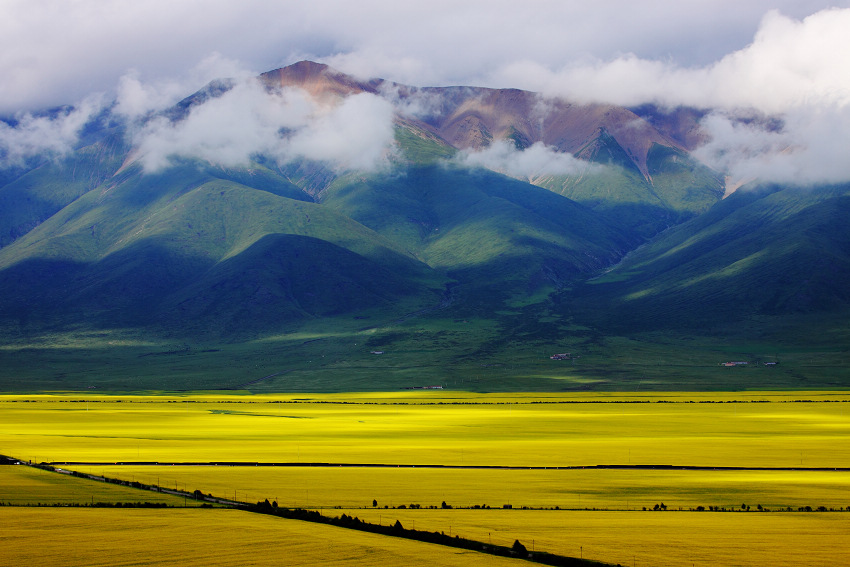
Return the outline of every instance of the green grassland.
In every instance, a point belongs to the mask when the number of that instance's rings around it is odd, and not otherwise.
[[[45,509],[1,507],[0,522],[3,526],[1,555],[9,565],[34,563],[47,566],[82,565],[97,566],[166,565],[203,566],[232,565],[331,565],[362,566],[385,565],[389,567],[422,564],[453,567],[514,565],[517,561],[469,551],[339,528],[224,509],[204,510],[131,510],[64,508]]]
[[[625,337],[606,335],[558,316],[551,307],[520,306],[485,317],[470,317],[448,310],[421,316],[388,320],[380,310],[366,311],[355,317],[309,320],[290,330],[243,342],[219,342],[140,334],[131,327],[26,335],[0,345],[0,392],[97,391],[119,392],[238,389],[248,392],[378,392],[437,383],[453,390],[494,391],[645,391],[698,390],[719,391],[773,389],[843,389],[850,381],[850,353],[840,345],[848,337],[838,332],[841,317],[837,314],[834,328],[825,317],[810,318],[796,326],[778,321],[760,323],[784,334],[807,329],[794,345],[740,324],[721,339],[657,332]],[[748,368],[723,368],[719,363],[732,360],[779,362],[774,368],[752,363]],[[579,357],[569,361],[552,361],[550,355],[567,351]],[[826,343],[817,342],[816,337],[827,337]]]

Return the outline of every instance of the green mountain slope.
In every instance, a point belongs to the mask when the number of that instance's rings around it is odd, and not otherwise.
[[[389,174],[344,177],[336,181],[323,195],[322,205],[340,212],[399,244],[433,268],[446,273],[458,282],[457,290],[471,303],[485,302],[492,310],[508,299],[518,300],[544,290],[552,291],[609,265],[637,243],[637,239],[626,232],[614,228],[585,207],[543,189],[485,170],[472,170],[449,166],[409,166]]]
[[[33,168],[7,179],[5,184],[0,185],[0,247],[7,245],[28,232],[83,194],[99,185],[119,169],[129,149],[123,141],[122,132],[108,131],[101,132],[98,140],[80,149],[70,156],[59,160],[45,160]]]
[[[284,327],[291,318],[355,312],[380,306],[393,313],[403,308],[419,309],[440,302],[443,279],[375,233],[325,207],[212,177],[192,165],[159,175],[128,174],[125,181],[89,192],[0,253],[0,312],[25,328],[86,324],[94,326],[155,327],[178,335],[207,328],[233,337]],[[266,294],[277,300],[257,306],[251,301]],[[220,321],[221,313],[230,311],[232,321]]]
[[[850,212],[850,186],[808,189],[776,187],[738,191],[702,215],[669,231],[652,243],[633,253],[605,276],[592,281],[583,289],[584,299],[606,302],[617,315],[609,319],[603,312],[590,317],[624,330],[634,330],[677,327],[704,329],[757,316],[779,316],[846,311],[850,303],[850,233],[845,220]]]
[[[544,176],[535,180],[536,184],[588,206],[601,213],[614,224],[631,230],[642,237],[648,238],[667,228],[706,210],[723,196],[724,184],[720,176],[699,164],[678,148],[654,143],[647,154],[645,177],[626,150],[613,137],[602,129],[596,138],[587,143],[576,155],[602,167],[595,169],[588,168],[586,174],[575,176]]]

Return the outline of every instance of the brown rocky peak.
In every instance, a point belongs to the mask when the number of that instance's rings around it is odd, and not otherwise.
[[[363,92],[375,92],[380,81],[361,82],[350,76],[335,70],[327,65],[310,61],[300,61],[300,62],[262,74],[260,77],[268,86],[277,88],[296,87],[303,89],[316,98],[339,98]]]

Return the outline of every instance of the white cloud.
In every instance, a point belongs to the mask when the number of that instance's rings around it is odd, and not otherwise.
[[[299,89],[288,89],[281,92],[269,92],[257,80],[238,81],[229,91],[192,108],[187,117],[177,122],[162,117],[152,120],[134,136],[139,158],[146,171],[155,171],[169,166],[175,158],[195,158],[226,166],[247,165],[254,156],[264,154],[285,162],[300,158],[325,162],[335,169],[370,169],[382,166],[394,141],[392,123],[393,113],[392,106],[380,97],[366,93],[350,97],[333,106],[321,105]]]
[[[586,102],[603,100],[624,105],[636,105],[647,101],[669,106],[685,105],[717,109],[701,123],[712,141],[695,153],[699,158],[736,179],[755,179],[806,184],[836,182],[850,179],[850,166],[842,156],[850,145],[850,9],[828,9],[797,20],[773,11],[766,14],[751,43],[710,65],[699,67],[682,67],[669,61],[643,59],[631,54],[606,62],[572,64],[554,71],[536,62],[529,61],[507,65],[498,73],[504,81],[521,82],[544,93]],[[776,117],[783,123],[782,129],[767,128],[763,121],[741,121],[737,119],[742,109]]]
[[[554,148],[538,142],[523,150],[517,149],[513,143],[507,140],[497,140],[485,149],[478,151],[463,151],[454,159],[464,165],[471,167],[482,167],[520,179],[529,181],[544,175],[578,175],[602,167],[586,161],[578,159],[570,154],[559,152]]]
[[[390,103],[376,95],[361,93],[346,98],[339,105],[310,117],[309,123],[288,139],[281,155],[284,159],[296,157],[302,157],[310,160],[327,162],[339,169],[347,170],[351,169],[368,170],[377,168],[387,164],[387,157],[394,144],[393,118],[394,110]]]
[[[427,119],[439,115],[442,111],[443,100],[436,91],[400,85],[389,82],[383,82],[379,88],[380,95],[391,103],[399,114],[416,119]]]
[[[133,120],[146,116],[150,113],[166,109],[215,79],[244,79],[257,75],[257,72],[245,69],[238,61],[225,58],[216,52],[201,61],[190,70],[187,76],[178,80],[163,78],[149,82],[142,81],[140,72],[136,69],[131,69],[119,79],[116,91],[116,105],[113,111],[117,115]]]
[[[668,60],[650,60],[629,53],[607,61],[600,60],[572,62],[554,70],[536,60],[520,60],[507,64],[494,73],[494,79],[554,96],[588,102],[603,101],[625,105],[655,102],[672,106],[687,105],[700,107],[755,108],[768,113],[786,111],[804,104],[850,100],[850,15],[850,9],[820,11],[799,22],[774,11],[765,16],[752,42],[744,48],[730,53],[710,65],[686,68]]]
[[[22,166],[28,158],[36,156],[61,157],[72,151],[82,129],[102,108],[102,96],[92,95],[73,108],[64,109],[55,114],[38,116],[27,113],[18,116],[14,126],[0,121],[0,167]]]
[[[741,121],[734,116],[718,113],[711,114],[702,121],[702,126],[712,139],[694,152],[695,156],[716,169],[727,173],[736,182],[754,180],[805,185],[842,182],[850,179],[850,163],[847,159],[847,149],[850,144],[850,105],[800,107],[785,113],[782,125],[778,128],[761,121]]]
[[[112,89],[128,69],[135,69],[151,83],[186,76],[199,60],[213,52],[261,71],[294,62],[296,57],[321,58],[346,72],[383,77],[420,86],[454,84],[529,88],[525,83],[483,83],[498,80],[509,64],[528,60],[550,71],[564,70],[575,61],[613,61],[630,52],[640,61],[671,61],[682,68],[703,67],[750,43],[761,17],[772,8],[799,19],[832,5],[847,6],[849,0],[693,0],[686,2],[666,0],[586,2],[577,0],[534,0],[520,3],[503,0],[435,0],[425,3],[366,0],[356,3],[343,0],[179,0],[147,0],[143,3],[115,0],[4,0],[0,29],[0,113],[69,103],[94,90]]]
[[[379,77],[414,85],[466,85],[521,88],[577,100],[631,105],[645,102],[718,108],[728,111],[743,107],[783,116],[786,126],[780,137],[795,149],[776,151],[783,144],[763,131],[770,144],[746,146],[749,153],[761,146],[767,172],[793,168],[833,179],[842,168],[814,159],[829,148],[848,147],[845,106],[850,102],[850,0],[696,0],[685,2],[669,0],[586,2],[575,0],[536,0],[520,3],[503,0],[436,0],[426,3],[389,3],[385,1],[299,0],[149,0],[141,3],[116,0],[4,0],[0,31],[0,113],[14,113],[70,103],[94,91],[115,92],[119,114],[133,120],[174,103],[212,79],[239,75],[241,66],[263,71],[305,58],[324,61],[345,72],[364,77]],[[265,130],[252,136],[237,127],[233,149],[212,134],[205,142],[186,125],[173,131],[159,123],[162,138],[186,136],[188,144],[212,158],[234,159],[252,144],[289,152]],[[50,143],[59,154],[73,142],[66,132],[47,143],[46,124],[35,119],[17,134],[3,128],[7,155],[24,155]],[[727,132],[716,122],[706,122],[715,138],[703,154],[735,168],[756,166],[751,159],[730,160],[748,134],[740,125]],[[427,99],[407,98],[400,110],[424,116],[431,111]],[[303,147],[315,147],[305,130]],[[16,135],[15,150],[8,142]]]

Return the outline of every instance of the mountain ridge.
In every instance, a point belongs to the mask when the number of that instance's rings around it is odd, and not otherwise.
[[[701,111],[690,109],[627,108],[549,100],[527,91],[470,87],[411,87],[380,79],[360,80],[319,63],[301,62],[258,77],[269,93],[298,88],[326,114],[356,95],[375,97],[392,106],[393,151],[374,169],[347,169],[320,159],[256,153],[238,166],[189,155],[171,159],[161,170],[146,171],[130,133],[109,122],[90,126],[78,149],[64,158],[38,157],[29,168],[5,171],[0,189],[0,336],[8,346],[41,342],[57,352],[72,337],[131,337],[140,342],[170,341],[249,351],[276,373],[284,366],[296,372],[366,373],[377,364],[370,351],[398,350],[403,362],[386,367],[392,384],[406,376],[476,373],[519,358],[529,365],[522,378],[552,387],[572,371],[548,367],[550,352],[584,351],[600,359],[619,360],[618,348],[662,335],[659,349],[689,333],[711,342],[746,328],[774,344],[789,344],[821,314],[829,313],[833,346],[845,335],[839,316],[850,309],[843,283],[850,280],[850,239],[840,220],[850,209],[845,185],[804,191],[783,186],[742,188],[724,199],[724,178],[690,156],[702,139],[698,127]],[[221,79],[147,120],[174,127],[234,88],[234,81]],[[572,167],[552,174],[539,164],[521,173],[474,158],[496,149],[500,160],[533,154],[568,160]],[[624,369],[603,364],[607,376],[623,376]],[[139,363],[128,354],[127,372],[136,372]],[[282,128],[276,135],[284,141],[293,133]],[[349,144],[361,144],[359,130]]]

